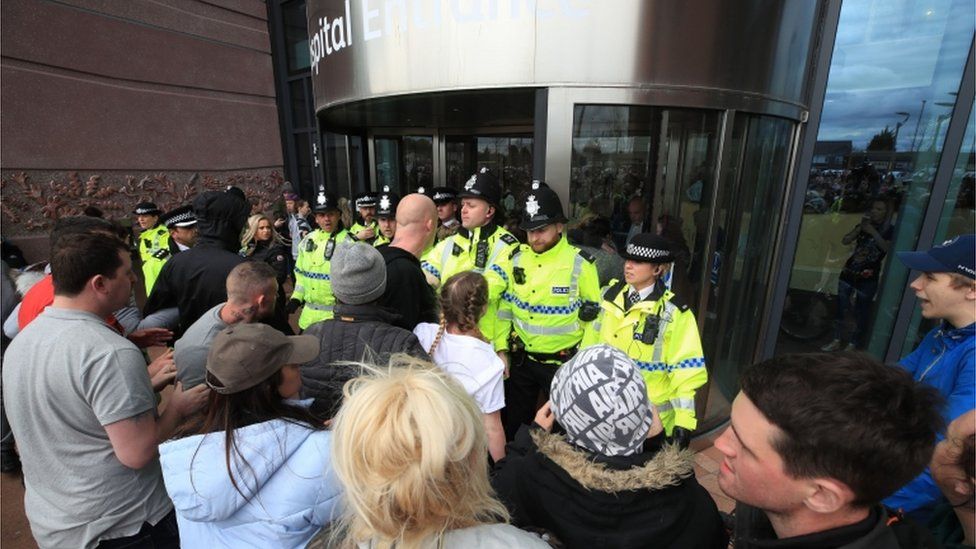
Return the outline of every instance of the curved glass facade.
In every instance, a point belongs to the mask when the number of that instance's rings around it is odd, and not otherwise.
[[[963,138],[949,130],[972,104],[972,91],[960,86],[973,38],[973,3],[939,0],[925,4],[863,0],[721,4],[699,0],[680,3],[625,1],[609,6],[591,1],[518,3],[347,2],[308,1],[310,66],[326,184],[343,195],[387,185],[404,193],[429,184],[458,187],[477,169],[488,166],[501,176],[510,215],[532,178],[545,179],[561,197],[574,221],[595,213],[610,218],[616,244],[622,245],[635,221],[646,231],[663,230],[683,249],[670,284],[690,302],[702,333],[710,380],[697,397],[701,431],[725,421],[741,370],[772,353],[829,347],[837,334],[882,358],[898,353],[919,329],[906,288],[908,274],[884,254],[873,270],[878,279],[870,300],[853,298],[862,287],[839,289],[843,270],[856,250],[844,237],[869,214],[878,194],[886,197],[883,226],[894,249],[911,249],[972,223],[972,129]],[[957,176],[950,183],[939,168],[948,149]],[[689,40],[712,20],[719,21],[708,41]]]

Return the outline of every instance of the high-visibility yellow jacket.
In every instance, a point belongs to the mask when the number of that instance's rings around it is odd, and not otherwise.
[[[496,351],[508,350],[508,339],[511,329],[511,320],[497,317],[502,295],[508,287],[511,257],[518,244],[518,240],[507,231],[492,223],[482,227],[476,228],[470,231],[462,227],[456,234],[449,236],[431,249],[422,259],[422,268],[443,283],[455,273],[474,270],[484,275],[488,282],[489,296],[487,311],[479,323],[479,328],[486,339],[491,342]]]
[[[391,239],[387,238],[383,234],[378,232],[377,235],[372,244],[375,248],[391,242]]]
[[[147,297],[150,293],[163,267],[172,255],[169,246],[170,235],[168,230],[164,225],[160,224],[142,232],[139,237],[139,251],[141,259]]]
[[[301,242],[295,268],[295,288],[291,298],[304,302],[304,306],[298,322],[300,328],[304,330],[313,323],[332,318],[335,299],[332,290],[330,273],[332,255],[339,244],[353,237],[344,229],[327,233],[320,229],[316,229],[308,234]]]
[[[374,239],[366,239],[362,241],[372,245],[376,237],[380,236],[380,233],[377,220],[374,220],[367,224],[356,222],[348,229],[348,233],[353,237],[359,232],[365,229],[372,229],[374,233]]]
[[[697,425],[695,410],[695,392],[708,380],[699,332],[694,315],[685,303],[659,283],[647,298],[629,307],[625,305],[629,288],[626,283],[613,280],[603,291],[600,316],[588,327],[581,346],[604,343],[620,348],[637,363],[645,380],[650,400],[658,409],[666,432],[669,436],[676,425],[692,431]]]
[[[586,322],[580,319],[580,309],[584,303],[590,303],[593,308],[601,301],[598,276],[593,257],[568,243],[563,235],[554,247],[540,254],[535,253],[529,245],[521,244],[512,257],[507,290],[503,295],[503,303],[498,315],[512,319],[514,331],[523,344],[526,351],[531,353],[550,354],[577,347],[582,338]]]

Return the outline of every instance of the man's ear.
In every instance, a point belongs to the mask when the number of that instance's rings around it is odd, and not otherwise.
[[[852,490],[843,482],[830,478],[815,478],[809,480],[811,491],[804,501],[805,506],[816,513],[827,514],[835,512],[842,509],[853,501],[855,496]]]
[[[966,299],[970,301],[976,301],[976,284],[971,284],[969,287],[968,291],[966,293]]]
[[[91,288],[98,294],[102,294],[106,292],[106,283],[108,278],[103,275],[99,274],[94,276],[88,281],[87,285]]]
[[[496,210],[495,206],[489,204],[487,212],[487,217],[492,220],[493,220],[496,212]]]

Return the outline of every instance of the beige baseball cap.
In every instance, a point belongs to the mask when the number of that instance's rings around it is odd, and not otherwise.
[[[319,355],[319,340],[313,336],[286,336],[268,325],[256,323],[233,325],[223,330],[214,338],[208,357],[206,382],[216,392],[222,394],[234,394],[255,386],[270,377],[285,365],[305,363]]]

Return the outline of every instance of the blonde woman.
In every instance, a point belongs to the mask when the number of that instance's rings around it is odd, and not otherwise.
[[[346,511],[335,534],[339,546],[384,549],[455,547],[473,548],[548,547],[541,539],[507,524],[508,514],[491,489],[487,474],[487,441],[479,409],[460,384],[431,364],[402,355],[393,355],[388,370],[349,381],[344,392],[344,403],[334,422],[333,465],[346,494]]]
[[[250,215],[242,235],[240,255],[254,261],[262,261],[268,264],[275,270],[278,287],[274,315],[270,322],[272,326],[289,336],[294,333],[288,322],[288,315],[285,309],[286,302],[284,290],[284,285],[289,273],[289,251],[287,243],[275,229],[272,221],[267,215],[261,214]]]

